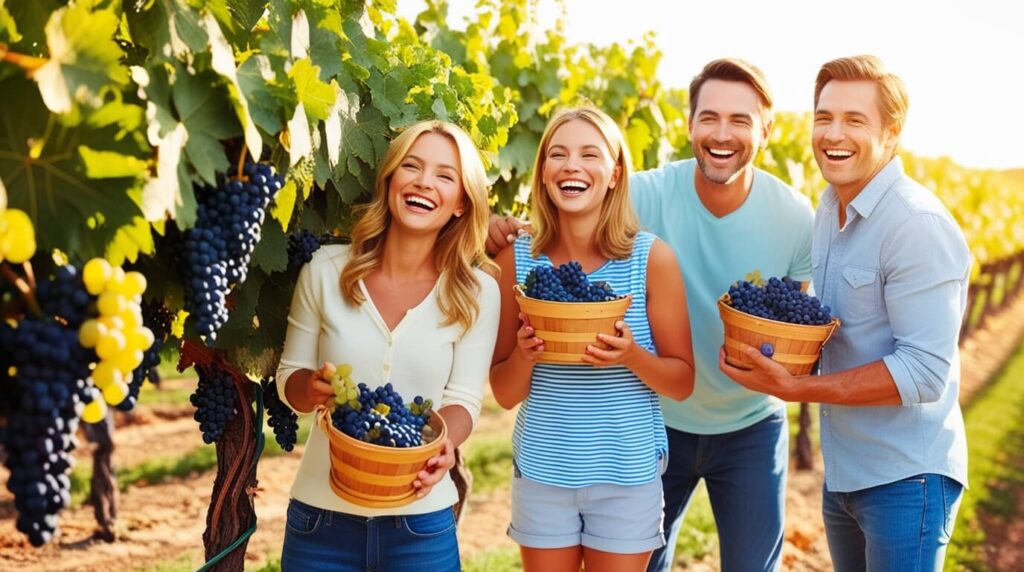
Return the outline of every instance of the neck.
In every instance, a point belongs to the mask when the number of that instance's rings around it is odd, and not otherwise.
[[[753,167],[748,165],[734,176],[731,180],[725,183],[717,183],[707,178],[698,165],[695,170],[695,187],[700,200],[707,210],[717,217],[722,217],[738,209],[745,201],[751,190],[754,177]]]
[[[553,244],[548,248],[548,254],[553,263],[560,264],[572,260],[580,261],[585,270],[592,270],[595,266],[603,262],[603,257],[598,250],[596,245],[595,234],[600,213],[596,213],[580,216],[570,216],[560,213],[558,219],[558,226],[557,237]]]
[[[419,280],[436,278],[439,273],[434,260],[434,249],[436,242],[436,234],[414,234],[402,231],[392,224],[388,229],[384,246],[380,269],[381,274],[393,280]]]

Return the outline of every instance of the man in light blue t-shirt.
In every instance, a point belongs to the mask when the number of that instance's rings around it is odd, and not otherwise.
[[[700,479],[705,479],[719,535],[723,571],[779,570],[781,558],[789,436],[784,404],[780,400],[745,388],[725,376],[718,367],[718,355],[724,336],[716,301],[733,283],[758,270],[763,277],[786,276],[802,282],[810,280],[813,215],[809,200],[771,175],[752,166],[755,154],[766,145],[771,125],[771,95],[762,72],[751,64],[731,58],[710,62],[690,85],[690,136],[695,158],[633,175],[630,180],[631,194],[642,225],[671,246],[684,273],[697,376],[693,396],[682,402],[661,398],[669,444],[669,463],[662,477],[665,500],[665,530],[667,546],[653,553],[648,570],[668,571],[672,567],[676,540],[685,510]],[[493,218],[487,248],[492,253],[515,239],[516,220]]]
[[[776,398],[747,389],[725,376],[717,365],[724,334],[716,301],[734,283],[756,270],[765,278],[786,276],[802,282],[810,280],[813,215],[809,201],[775,177],[751,166],[755,155],[767,142],[771,126],[771,95],[761,70],[741,60],[723,59],[710,62],[690,84],[690,136],[695,158],[636,174],[631,179],[631,193],[642,224],[672,247],[684,272],[697,375],[693,395],[683,402],[661,399],[669,440],[669,463],[664,478],[667,547],[653,554],[648,570],[669,570],[682,517],[697,484],[704,478],[718,528],[722,570],[778,570],[782,547],[789,437],[785,406]]]

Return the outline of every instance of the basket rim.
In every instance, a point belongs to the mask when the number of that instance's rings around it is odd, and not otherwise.
[[[322,417],[321,424],[328,433],[329,443],[331,435],[336,435],[343,441],[359,448],[366,448],[383,452],[393,452],[407,454],[427,451],[433,448],[439,449],[443,448],[444,440],[447,436],[447,427],[443,417],[438,414],[436,410],[431,409],[430,424],[436,418],[441,427],[436,437],[431,441],[415,447],[394,447],[376,444],[356,439],[337,429],[330,420],[330,409],[320,406],[318,415]]]
[[[632,293],[620,295],[614,299],[596,302],[566,302],[540,299],[529,296],[526,294],[522,284],[516,283],[513,288],[515,295],[532,301],[538,303],[560,305],[571,304],[574,306],[592,306],[612,304],[619,304],[628,299],[632,302]]]
[[[832,316],[832,320],[825,324],[814,325],[806,324],[798,324],[756,316],[740,311],[729,304],[731,298],[727,292],[718,298],[717,303],[719,307],[731,312],[758,320],[762,320],[773,324],[777,324],[792,327],[808,329],[837,328],[841,325],[841,321],[837,316]]]

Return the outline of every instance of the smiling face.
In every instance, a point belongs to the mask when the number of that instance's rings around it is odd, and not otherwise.
[[[601,132],[595,125],[584,119],[573,119],[564,123],[555,130],[548,143],[543,160],[543,185],[558,211],[568,213],[599,213],[608,191],[616,185],[621,172]]]
[[[707,80],[700,89],[694,112],[690,120],[690,134],[694,156],[704,177],[714,184],[729,184],[736,180],[743,170],[751,167],[755,154],[766,142],[770,125],[765,124],[761,101],[756,91],[744,81]]]
[[[460,169],[460,158],[457,146],[451,138],[437,132],[427,132],[418,137],[391,176],[388,187],[389,209],[395,223],[407,230],[437,233],[455,216],[461,216],[466,201]]]
[[[898,140],[898,126],[885,124],[880,110],[877,84],[870,80],[840,81],[834,80],[826,83],[820,93],[815,111],[812,142],[815,159],[825,180],[829,182],[846,202],[852,200],[891,159]]]

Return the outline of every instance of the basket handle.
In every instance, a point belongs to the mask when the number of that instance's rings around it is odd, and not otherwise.
[[[833,322],[830,326],[826,337],[822,343],[822,348],[826,345],[833,335],[839,328],[841,324],[840,318],[836,317]]]

